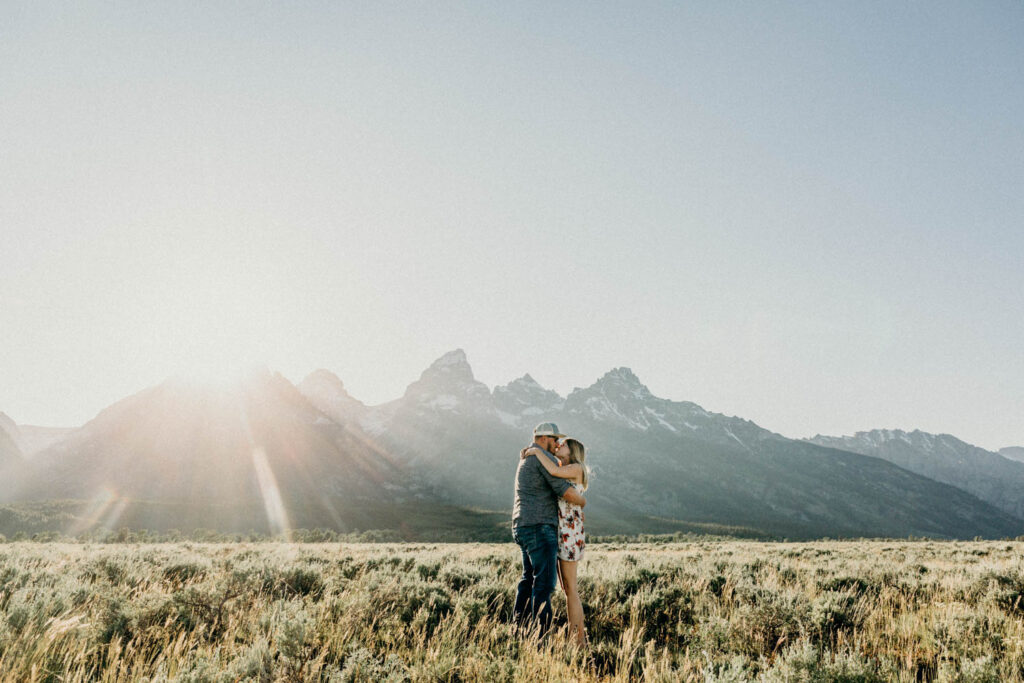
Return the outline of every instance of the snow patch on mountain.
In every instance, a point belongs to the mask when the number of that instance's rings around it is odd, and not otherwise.
[[[679,432],[678,428],[667,421],[663,415],[659,413],[654,409],[648,406],[645,409],[648,413],[655,417],[661,425],[674,432]]]
[[[723,429],[727,435],[741,445],[744,449],[750,450],[748,446],[728,428]]]

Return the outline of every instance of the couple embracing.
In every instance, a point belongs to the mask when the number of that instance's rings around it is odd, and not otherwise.
[[[586,503],[583,493],[587,486],[587,471],[584,465],[585,451],[583,444],[560,433],[555,423],[541,423],[535,427],[533,444],[522,451],[516,475],[513,514],[513,538],[522,551],[523,574],[518,584],[514,612],[515,621],[522,626],[536,620],[542,634],[547,632],[552,619],[551,596],[557,577],[566,595],[569,627],[580,647],[586,643],[582,606],[577,587],[577,562],[582,559],[585,542],[582,509]]]

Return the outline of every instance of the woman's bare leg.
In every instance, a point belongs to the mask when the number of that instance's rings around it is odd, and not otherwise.
[[[586,634],[584,626],[584,618],[582,605],[577,586],[577,562],[558,559],[558,571],[562,587],[566,595],[567,611],[570,633],[574,633],[577,644],[581,647],[586,646]]]

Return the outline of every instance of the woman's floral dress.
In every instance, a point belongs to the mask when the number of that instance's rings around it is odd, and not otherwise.
[[[582,559],[585,545],[584,522],[583,510],[580,506],[568,502],[561,498],[558,501],[559,517],[558,532],[559,536],[558,549],[558,558],[562,560],[577,561]],[[571,485],[578,491],[582,493],[583,489],[580,484],[575,483]]]

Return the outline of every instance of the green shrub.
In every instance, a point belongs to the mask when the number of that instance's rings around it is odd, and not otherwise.
[[[162,573],[164,580],[177,584],[182,584],[193,580],[205,578],[208,569],[198,564],[189,562],[191,563],[181,563],[170,565],[163,569]]]
[[[871,593],[876,593],[878,589],[877,585],[862,577],[856,576],[838,576],[818,583],[820,589],[824,591],[843,591],[850,592],[860,595]]]
[[[804,642],[788,648],[782,655],[776,665],[767,670],[761,679],[766,683],[884,683],[890,679],[891,668],[869,660],[858,654],[842,653],[833,656],[821,652],[810,643]]]
[[[842,592],[828,591],[815,600],[811,608],[810,617],[810,623],[816,635],[823,638],[833,638],[838,632],[851,629],[857,626],[859,621],[856,612],[856,601],[850,594]]]
[[[282,572],[280,576],[280,584],[293,595],[300,596],[309,596],[317,600],[324,592],[324,583],[320,573],[315,570],[295,567]]]
[[[126,642],[132,635],[132,620],[121,600],[110,600],[98,618],[96,639],[101,643],[109,643],[117,637]]]
[[[490,579],[485,579],[474,585],[468,592],[468,595],[485,603],[491,616],[500,621],[507,621],[511,620],[515,596],[515,587],[512,582]]]
[[[356,577],[363,570],[363,565],[354,561],[351,557],[345,557],[337,561],[337,567],[342,578],[350,580]]]
[[[257,590],[270,597],[277,599],[288,599],[308,596],[315,600],[321,598],[325,589],[325,584],[319,571],[302,567],[295,567],[279,568],[267,566],[253,572],[239,572],[239,580],[245,583],[254,583]]]
[[[653,586],[659,579],[660,573],[654,570],[643,567],[629,573],[618,581],[610,586],[609,594],[612,599],[619,601],[624,601],[644,588],[649,586]],[[636,565],[636,560],[631,556],[627,556],[627,559],[633,558],[632,564]]]
[[[796,596],[776,593],[765,589],[757,589],[747,593],[748,603],[740,605],[736,611],[737,619],[734,623],[733,641],[740,652],[756,657],[764,656],[771,657],[789,643],[795,640],[800,630],[800,624],[806,617],[807,605]]]
[[[681,587],[671,587],[642,591],[633,598],[635,602],[637,622],[642,629],[644,639],[654,639],[659,646],[670,644],[676,646],[690,635],[692,626],[696,623],[692,597]]]
[[[940,678],[955,683],[1001,683],[1006,679],[1000,672],[994,659],[990,656],[986,656],[962,662],[959,670],[951,663],[945,663],[940,669]]]
[[[469,587],[479,582],[483,576],[480,572],[471,569],[467,567],[452,565],[448,565],[439,573],[439,578],[455,592],[460,592]]]
[[[394,616],[403,624],[412,624],[421,609],[425,614],[420,623],[430,634],[444,616],[448,616],[453,610],[452,598],[445,586],[416,580],[408,580],[381,586],[376,592],[373,599],[377,614]]]
[[[708,582],[708,590],[717,597],[721,597],[722,593],[727,582],[726,576],[719,574],[712,577]]]
[[[369,650],[365,648],[358,648],[347,657],[338,676],[331,678],[339,683],[402,683],[411,680],[402,659],[396,655],[392,654],[380,660]]]
[[[231,681],[255,681],[259,683],[269,683],[273,680],[274,662],[274,653],[267,640],[261,640],[245,647],[238,656],[231,660],[222,678]]]
[[[28,606],[24,605],[20,605],[8,609],[6,616],[8,626],[16,633],[22,631],[28,624],[31,618],[31,612]]]
[[[471,598],[464,598],[459,600],[456,606],[457,611],[465,616],[470,625],[474,625],[488,615],[488,606],[486,602],[482,600]]]

